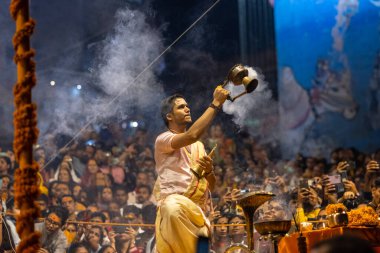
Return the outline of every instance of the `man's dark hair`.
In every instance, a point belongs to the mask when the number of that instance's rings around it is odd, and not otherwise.
[[[77,249],[82,248],[86,248],[86,249],[89,253],[90,251],[88,247],[85,243],[81,242],[75,242],[71,244],[67,251],[67,253],[76,253]]]
[[[124,209],[123,211],[124,215],[128,214],[129,213],[133,213],[137,216],[141,214],[141,209],[134,205],[128,205],[123,208]]]
[[[103,232],[103,228],[102,227],[97,225],[94,225],[90,228],[92,229],[94,228],[99,229],[100,233],[99,234],[99,244],[102,245],[103,243],[104,236]]]
[[[89,221],[91,218],[91,214],[92,214],[90,210],[82,210],[84,211],[80,211],[77,215],[77,220],[80,221]]]
[[[136,191],[138,189],[144,188],[148,190],[149,195],[153,194],[152,193],[152,190],[150,186],[148,185],[140,185],[136,187]]]
[[[91,219],[95,217],[100,217],[103,223],[106,221],[106,216],[101,212],[95,212],[91,214]]]
[[[4,159],[4,161],[8,164],[10,168],[8,169],[11,169],[11,164],[12,166],[11,161],[11,160],[8,155],[4,154],[5,153],[0,153],[0,159]]]
[[[230,214],[229,218],[228,216],[229,220],[229,224],[231,221],[231,220],[237,217],[242,220],[245,221],[245,217],[241,215],[237,214]]]
[[[47,195],[45,194],[41,194],[40,196],[39,194],[38,200],[42,200],[43,201],[47,204],[48,204],[49,200]]]
[[[184,96],[180,94],[175,94],[173,95],[168,97],[164,99],[161,103],[161,116],[166,126],[168,127],[169,121],[168,123],[167,114],[171,112],[172,112],[173,108],[174,102],[177,98],[183,98],[184,100]]]
[[[63,198],[67,197],[71,197],[75,203],[75,197],[71,194],[64,194],[59,200],[59,202],[62,206],[62,202]]]
[[[126,186],[120,185],[115,184],[112,189],[114,196],[118,190],[121,190],[126,192],[127,193],[128,193],[127,189],[124,187]]]
[[[115,249],[110,245],[105,245],[103,246],[102,246],[100,250],[99,249],[98,253],[103,253],[109,248]]]
[[[371,246],[371,244],[367,241],[363,239],[353,236],[347,235],[343,235],[345,236],[338,236],[327,240],[323,240],[315,244],[312,248],[313,249],[325,249],[324,253],[325,252],[330,253],[342,253],[340,252],[349,253],[361,253],[359,252],[368,253],[374,253],[374,251]]]
[[[377,177],[372,183],[371,188],[380,188],[380,177]]]
[[[61,218],[61,224],[62,226],[65,225],[67,219],[69,215],[68,211],[64,208],[60,206],[51,206],[53,207],[49,207],[49,214],[53,213],[57,215],[57,216]]]

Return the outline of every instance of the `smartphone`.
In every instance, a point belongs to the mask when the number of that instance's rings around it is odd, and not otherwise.
[[[2,187],[3,181],[1,177],[0,182],[0,190]]]
[[[308,181],[310,180],[306,179],[301,179],[299,182],[299,188],[302,188],[300,189],[305,188],[305,189],[309,188],[309,184]]]
[[[120,234],[125,232],[126,228],[125,226],[113,226],[113,231],[114,229],[115,233]]]
[[[215,207],[219,202],[220,198],[218,197],[214,197],[216,198],[212,198],[212,202]]]
[[[345,191],[344,186],[343,182],[342,184],[342,179],[341,175],[330,175],[332,176],[327,176],[329,177],[329,181],[330,183],[335,185],[336,187],[336,192],[339,193],[343,193]],[[347,177],[347,174],[346,175]]]
[[[328,176],[329,180],[330,183],[335,185],[341,183],[342,183],[341,176],[342,175],[330,175]]]
[[[347,162],[349,166],[347,170],[355,170],[356,166],[356,162],[354,161],[347,161]]]
[[[343,182],[343,181],[348,179],[347,172],[348,171],[342,171],[340,174],[342,182]]]

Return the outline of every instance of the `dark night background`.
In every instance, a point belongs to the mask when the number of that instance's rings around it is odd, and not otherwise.
[[[38,103],[40,124],[42,119],[45,123],[44,112],[53,106],[43,96],[55,96],[49,86],[49,80],[54,80],[58,83],[77,78],[91,80],[93,65],[98,56],[98,50],[107,36],[114,29],[116,11],[127,7],[144,13],[148,24],[161,34],[164,48],[169,45],[216,1],[185,1],[164,0],[147,1],[139,0],[115,0],[101,1],[77,0],[55,1],[40,0],[31,2],[31,17],[37,21],[36,30],[31,39],[32,45],[36,50],[38,86],[34,89],[34,100]],[[177,93],[184,94],[192,107],[195,119],[211,101],[213,89],[225,78],[230,68],[237,63],[258,67],[262,70],[276,99],[277,94],[276,85],[277,77],[273,12],[273,7],[265,0],[251,1],[247,0],[239,1],[222,0],[169,50],[153,67],[166,95]],[[2,59],[0,63],[1,73],[5,73],[0,79],[3,96],[0,113],[2,125],[0,130],[5,133],[1,145],[10,145],[12,133],[12,95],[10,91],[16,77],[15,66],[12,61],[13,49],[10,43],[15,27],[8,12],[8,3],[2,2],[1,7],[1,25],[3,32],[1,43]],[[104,95],[102,89],[88,81],[83,86],[82,93],[95,97]],[[237,131],[228,114],[218,115],[217,121],[223,120],[227,127],[231,126]],[[142,115],[144,111],[134,107],[128,114]],[[65,84],[69,90],[70,85]]]

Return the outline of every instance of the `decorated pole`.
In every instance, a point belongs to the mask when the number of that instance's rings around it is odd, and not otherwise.
[[[12,0],[10,6],[10,12],[16,23],[16,31],[13,40],[14,49],[16,53],[14,59],[17,66],[17,82],[14,86],[14,101],[15,105],[14,120],[14,141],[13,145],[14,149],[15,157],[19,164],[19,168],[15,171],[15,204],[20,210],[20,214],[16,219],[16,227],[21,240],[20,244],[18,245],[17,252],[22,253],[36,252],[39,247],[39,233],[34,232],[34,220],[39,216],[39,209],[35,202],[39,196],[38,177],[38,165],[33,159],[33,146],[37,141],[38,135],[36,106],[32,101],[32,88],[36,85],[35,67],[35,63],[32,59],[35,53],[30,47],[30,37],[33,32],[35,21],[29,18],[29,4],[28,0]]]

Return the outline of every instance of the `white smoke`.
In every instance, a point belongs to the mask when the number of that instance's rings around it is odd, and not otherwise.
[[[277,121],[278,123],[278,103],[273,98],[272,93],[268,86],[268,84],[265,80],[265,76],[257,69],[251,67],[245,66],[248,70],[248,76],[251,78],[256,78],[258,81],[258,87],[251,93],[244,95],[233,102],[226,101],[223,107],[224,112],[233,115],[234,122],[242,128],[246,128],[254,136],[260,136],[264,142],[278,140]],[[231,98],[239,94],[245,90],[243,85],[234,86],[230,81],[225,88],[231,91]]]
[[[128,118],[130,110],[144,111],[147,118],[157,110],[157,106],[164,95],[162,86],[157,80],[153,68],[149,68],[135,80],[138,75],[159,55],[163,47],[160,33],[147,23],[145,14],[137,10],[132,10],[125,8],[116,12],[116,23],[114,29],[100,45],[96,45],[98,56],[93,65],[92,76],[80,75],[67,75],[61,86],[73,85],[73,90],[68,90],[64,88],[54,87],[54,95],[49,98],[48,93],[44,99],[55,103],[49,103],[49,108],[44,108],[42,123],[51,132],[73,135],[88,122],[97,123],[111,119],[124,119]],[[90,83],[97,88],[98,93],[90,92],[86,94],[85,83]],[[82,84],[83,90],[75,90],[75,84]]]
[[[116,104],[117,109],[122,109],[136,107],[145,111],[156,110],[156,106],[163,97],[163,88],[158,82],[155,76],[154,69],[147,69],[136,81],[135,79],[159,54],[163,50],[162,41],[160,33],[147,24],[145,15],[138,11],[132,11],[127,9],[116,12],[117,22],[115,29],[115,34],[107,39],[106,45],[102,51],[101,61],[97,67],[98,71],[99,87],[114,99],[115,95],[120,97]],[[115,105],[111,107],[115,110]],[[104,103],[109,101],[100,101]],[[102,105],[97,106],[102,108]]]

